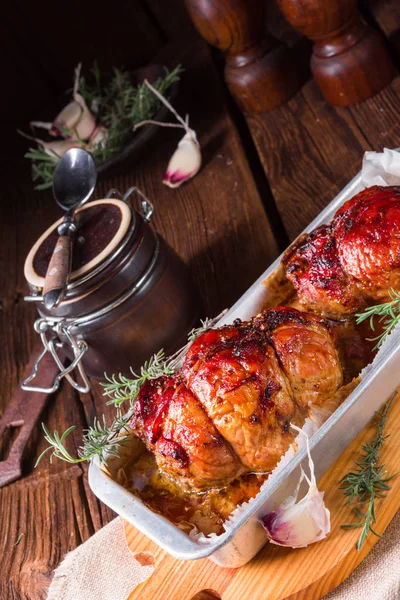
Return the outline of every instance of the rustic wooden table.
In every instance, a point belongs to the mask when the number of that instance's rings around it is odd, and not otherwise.
[[[135,3],[134,15],[124,8],[124,21],[131,19],[133,30],[122,24],[116,34],[125,40],[125,54],[108,40],[103,51],[107,64],[128,64],[129,51],[139,46],[143,54],[136,61],[148,60],[159,52],[163,62],[182,62],[186,69],[177,104],[189,113],[203,149],[204,165],[196,179],[174,191],[161,184],[165,165],[179,138],[179,133],[160,132],[142,158],[123,174],[99,180],[95,196],[100,199],[111,186],[124,190],[135,183],[155,202],[154,226],[189,265],[201,293],[207,315],[212,316],[235,301],[279,253],[359,170],[364,150],[400,146],[400,77],[374,98],[349,109],[329,107],[311,78],[287,104],[268,114],[246,118],[239,113],[225,90],[218,65],[205,44],[193,31],[179,0],[166,4],[159,0]],[[46,446],[38,427],[25,454],[24,478],[0,490],[0,553],[3,567],[0,582],[0,599],[42,600],[45,596],[52,572],[66,552],[76,547],[115,516],[94,497],[87,485],[87,467],[56,461],[50,465],[46,459],[34,470],[35,459]],[[22,299],[26,290],[23,274],[24,259],[33,242],[60,214],[49,192],[33,192],[28,165],[20,157],[26,145],[18,140],[15,152],[1,150],[2,180],[0,256],[0,344],[1,384],[0,411],[4,410],[13,388],[17,385],[36,338],[32,326],[35,310]],[[53,50],[58,43],[48,14],[43,24],[49,28],[39,56],[38,45],[29,45],[33,22],[39,21],[27,6],[20,21],[21,45],[13,35],[12,10],[8,15],[8,28],[1,24],[3,38],[20,61],[26,84],[42,94],[43,102],[32,96],[32,103],[15,96],[19,128],[31,117],[46,119],[55,96],[64,86],[78,60],[98,56],[82,34],[81,55],[74,47],[70,58],[57,69],[57,57]],[[72,453],[76,452],[83,430],[96,414],[108,411],[97,383],[90,394],[80,396],[66,385],[49,401],[42,419],[51,431],[63,431],[71,424],[78,425],[67,445]],[[400,10],[396,0],[363,2],[363,10],[370,22],[385,33],[398,66],[400,62]],[[297,37],[284,26],[277,33],[290,44],[296,43]],[[108,14],[104,9],[99,15],[106,27]],[[5,72],[14,82],[15,72],[9,66]],[[74,15],[67,14],[65,27],[74,22]],[[53,86],[47,85],[46,74],[53,73]],[[5,457],[8,445],[5,439],[2,450]]]

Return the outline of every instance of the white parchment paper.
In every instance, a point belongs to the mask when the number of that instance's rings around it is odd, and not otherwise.
[[[366,187],[369,187],[375,185],[383,186],[400,185],[400,153],[395,150],[392,150],[385,148],[383,152],[372,152],[374,151],[365,152],[362,164],[362,180]]]

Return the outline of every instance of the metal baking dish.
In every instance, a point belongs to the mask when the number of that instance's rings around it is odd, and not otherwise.
[[[101,469],[98,461],[94,459],[89,469],[89,485],[97,497],[173,556],[186,560],[208,557],[220,566],[232,568],[244,565],[256,554],[267,541],[267,537],[258,519],[275,508],[293,491],[300,476],[300,465],[306,461],[306,452],[303,447],[271,481],[267,481],[258,495],[238,511],[224,534],[196,541],[183,532],[161,515],[154,513],[137,498],[113,480]],[[361,431],[388,397],[400,383],[400,328],[391,334],[371,365],[364,370],[361,381],[352,393],[311,438],[310,447],[315,465],[317,479],[321,477],[350,443]],[[220,321],[218,325],[230,323],[236,318],[247,319],[255,315],[264,306],[267,293],[265,281],[279,265],[282,257],[279,257],[246,292]],[[359,173],[336,197],[304,231],[309,231],[322,224],[329,222],[337,210],[343,203],[365,187]]]

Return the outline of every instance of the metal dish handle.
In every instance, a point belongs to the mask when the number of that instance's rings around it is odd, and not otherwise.
[[[140,189],[135,186],[131,186],[123,195],[115,188],[110,189],[107,193],[105,197],[106,199],[110,198],[115,197],[126,202],[129,197],[135,191],[141,198],[140,206],[142,215],[145,221],[149,222],[154,211],[154,207],[152,203],[148,199],[141,191]]]
[[[87,343],[82,339],[77,339],[72,335],[71,330],[73,323],[68,323],[63,320],[56,322],[44,317],[36,320],[34,324],[35,331],[40,335],[43,345],[43,349],[35,361],[33,366],[31,375],[22,382],[21,387],[25,391],[40,392],[48,394],[55,392],[59,387],[62,379],[65,377],[75,390],[86,394],[90,389],[90,384],[81,361],[85,352],[89,349]],[[32,384],[31,381],[35,379],[37,375],[40,363],[47,353],[50,353],[59,368],[59,372],[56,376],[51,387],[46,388]],[[74,358],[69,366],[65,367],[59,356],[57,350],[61,348],[67,343],[73,351]],[[75,369],[77,369],[84,384],[81,384],[71,375]],[[46,337],[48,332],[50,332],[50,338]]]

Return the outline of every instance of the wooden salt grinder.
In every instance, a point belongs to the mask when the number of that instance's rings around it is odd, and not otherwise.
[[[269,111],[290,99],[299,88],[302,82],[302,75],[288,49],[280,42],[265,33],[265,18],[264,2],[260,0],[185,0],[188,11],[195,26],[205,40],[225,53],[225,79],[229,89],[242,111],[251,114]]]
[[[313,75],[327,101],[331,104],[339,106],[346,106],[366,100],[376,94],[391,82],[396,73],[395,67],[388,51],[384,38],[376,31],[363,22],[357,8],[357,0],[277,0],[278,5],[287,21],[299,32],[314,41],[311,68]]]

